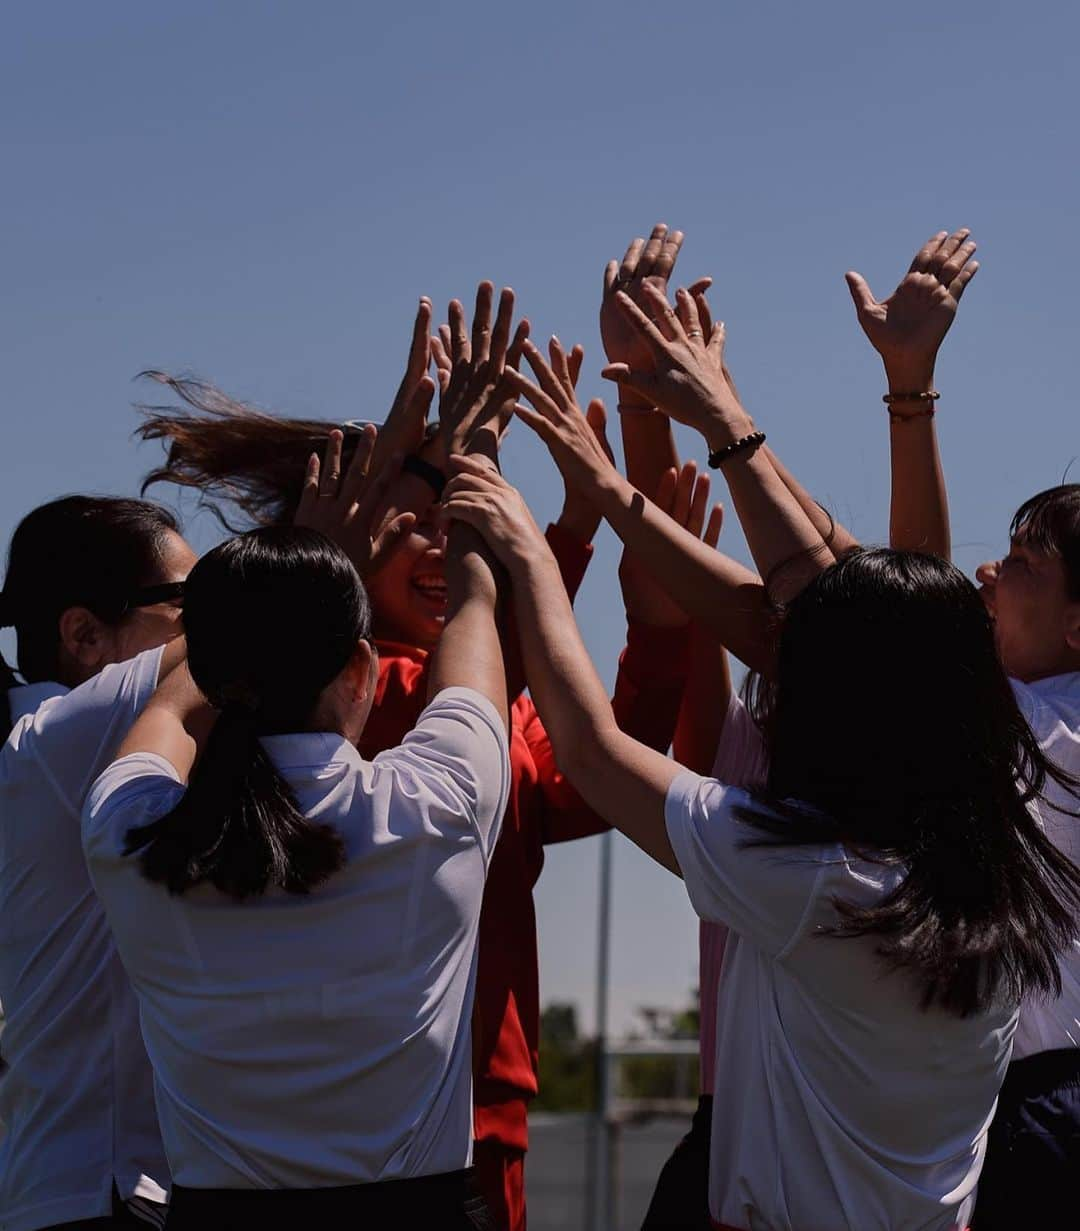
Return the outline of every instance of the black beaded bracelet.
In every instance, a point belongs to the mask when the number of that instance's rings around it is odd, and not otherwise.
[[[436,501],[441,500],[446,483],[446,477],[440,469],[414,453],[404,457],[401,468],[403,472],[412,474],[424,481],[432,488]]]
[[[720,449],[711,452],[708,457],[708,466],[715,469],[733,457],[748,450],[755,450],[766,441],[766,434],[761,431],[756,431],[743,437]]]

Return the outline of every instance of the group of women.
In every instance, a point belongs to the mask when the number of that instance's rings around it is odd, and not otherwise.
[[[524,1228],[528,1101],[536,1093],[539,999],[533,891],[548,844],[617,828],[682,880],[701,922],[703,1096],[698,1116],[660,1175],[645,1226],[763,1231],[937,1231],[1032,1226],[1058,1215],[1080,1147],[1080,561],[1080,485],[1050,488],[1018,510],[1005,559],[980,569],[978,589],[949,563],[948,509],[934,430],[934,361],[976,265],[967,231],[933,236],[886,301],[848,274],[861,326],[885,362],[893,480],[889,548],[863,548],[815,502],[779,460],[736,393],[702,280],[668,294],[683,235],[659,225],[605,270],[600,328],[618,400],[627,476],[613,465],[602,403],[578,404],[581,348],[536,348],[509,292],[481,282],[471,325],[457,300],[438,329],[421,299],[403,382],[383,425],[291,420],[256,411],[201,383],[153,373],[177,398],[145,413],[142,435],[167,443],[166,461],[147,478],[196,487],[235,535],[197,561],[170,514],[147,501],[73,496],[34,509],[14,531],[0,603],[0,625],[15,626],[19,673],[3,668],[10,731],[0,757],[0,995],[6,1015],[0,1083],[0,1227],[422,1226]],[[601,518],[622,539],[627,638],[610,701],[579,638],[571,608]],[[499,441],[516,418],[542,438],[563,477],[564,510],[544,535],[499,467]],[[710,467],[722,472],[757,568],[722,556],[707,477],[674,455],[672,419],[699,431]],[[752,669],[741,698],[732,692],[728,651]]]

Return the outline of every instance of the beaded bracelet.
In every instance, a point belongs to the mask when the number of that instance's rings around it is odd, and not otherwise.
[[[748,450],[755,450],[766,441],[766,434],[761,431],[756,431],[743,437],[720,449],[711,452],[708,457],[708,466],[714,470],[733,457]]]
[[[882,401],[887,405],[897,402],[908,401],[924,401],[933,402],[939,399],[940,395],[936,390],[905,393],[888,393],[882,397]]]
[[[401,468],[403,472],[412,474],[424,481],[432,488],[436,501],[441,500],[446,483],[446,476],[437,467],[415,454],[409,454],[403,459]]]
[[[935,409],[932,403],[924,409],[915,411],[910,413],[902,413],[894,411],[890,408],[888,411],[890,421],[897,422],[926,418],[933,418],[935,414]]]

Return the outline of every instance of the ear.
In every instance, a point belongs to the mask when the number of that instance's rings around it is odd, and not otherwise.
[[[111,645],[111,630],[101,619],[85,607],[72,607],[64,610],[59,617],[58,626],[61,660],[74,665],[82,678],[89,678],[97,673],[109,660]]]
[[[378,678],[378,654],[373,644],[365,640],[357,641],[349,666],[350,681],[353,687],[355,703],[363,704],[374,692]]]

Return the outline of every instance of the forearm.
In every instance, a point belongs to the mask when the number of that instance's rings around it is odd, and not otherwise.
[[[629,407],[619,416],[626,474],[630,483],[650,499],[655,497],[662,476],[672,468],[678,469],[679,463],[670,420],[667,416],[648,406],[640,395],[620,390],[620,404]]]
[[[674,734],[673,755],[678,762],[703,775],[711,774],[721,736],[731,694],[732,684],[727,652],[719,642],[702,634],[695,625],[691,630],[690,664]]]
[[[504,723],[508,722],[507,688],[503,654],[496,621],[498,588],[496,578],[498,567],[480,536],[466,526],[456,523],[450,529],[446,561],[448,604],[445,625],[432,661],[428,689],[429,700],[448,687],[468,687],[480,693],[492,702]]]
[[[595,475],[595,495],[602,513],[625,545],[632,550],[685,613],[721,641],[749,667],[768,673],[772,670],[775,653],[774,611],[760,578],[753,572],[710,547],[678,525],[611,468]]]
[[[951,558],[951,540],[946,486],[938,446],[933,416],[924,413],[912,418],[890,417],[891,496],[890,509],[890,545],[896,549],[928,552],[946,559]]]
[[[212,730],[217,715],[194,683],[185,660],[164,678],[118,749],[117,758],[136,753],[149,753],[163,757],[176,769],[181,779],[185,783]]]
[[[848,531],[817,503],[795,477],[783,464],[773,451],[766,444],[762,450],[785,486],[798,503],[820,536],[829,546],[836,558],[857,546],[858,542]]]

